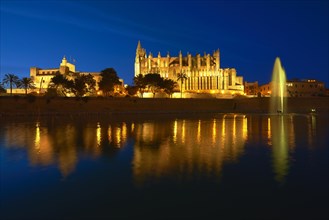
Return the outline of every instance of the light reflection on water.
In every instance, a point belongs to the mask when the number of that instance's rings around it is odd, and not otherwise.
[[[174,120],[172,126],[169,125],[162,128],[157,124],[140,124],[136,126],[136,139],[134,147],[133,168],[134,178],[137,184],[141,185],[149,179],[155,180],[156,179],[167,178],[171,176],[189,179],[193,177],[193,174],[197,173],[219,179],[224,162],[235,162],[243,154],[244,146],[247,136],[247,132],[246,128],[247,120],[243,115],[238,117],[234,116],[224,115],[225,116],[206,121],[196,120]]]
[[[294,148],[294,137],[289,137],[292,139],[289,146],[288,140],[288,134],[293,135],[293,126],[288,126],[293,124],[289,123],[290,118],[284,116],[278,115],[276,116],[271,116],[268,121],[269,123],[271,136],[270,136],[272,144],[272,153],[273,167],[275,175],[275,179],[280,182],[283,182],[285,177],[288,173],[289,165],[289,147]]]
[[[160,181],[163,177],[183,175],[179,178],[190,178],[196,173],[220,179],[224,163],[237,163],[240,157],[244,154],[246,142],[250,143],[265,144],[272,149],[272,164],[275,180],[282,183],[289,172],[290,161],[289,152],[295,150],[295,140],[294,121],[297,116],[291,115],[252,116],[235,114],[223,114],[206,120],[196,119],[178,119],[161,121],[119,122],[114,123],[98,121],[93,123],[77,124],[72,122],[64,123],[49,123],[37,121],[33,124],[27,123],[10,123],[5,125],[3,137],[6,148],[23,148],[27,150],[29,163],[33,166],[45,166],[53,164],[57,165],[63,177],[73,173],[78,162],[80,153],[86,154],[94,158],[100,157],[106,147],[115,152],[125,147],[128,139],[132,138],[134,142],[132,164],[133,179],[138,186],[151,179]],[[307,141],[311,147],[316,135],[316,115],[298,116],[298,120],[305,118],[303,126],[307,126],[306,133]]]
[[[328,202],[328,117],[319,117],[315,115],[263,115],[220,114],[204,117],[173,117],[153,119],[115,120],[94,118],[86,120],[64,120],[48,119],[16,122],[3,120],[0,126],[1,182],[1,217],[40,219],[49,219],[49,213],[54,213],[54,219],[94,219],[98,216],[105,217],[126,217],[131,220],[137,215],[144,217],[172,219],[171,217],[205,219],[211,216],[224,216],[223,219],[313,219],[319,216],[326,219]]]

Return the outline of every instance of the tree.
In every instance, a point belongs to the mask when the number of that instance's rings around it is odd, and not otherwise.
[[[19,87],[23,88],[24,90],[25,88],[25,93],[27,96],[27,91],[28,89],[32,89],[36,88],[34,84],[32,79],[30,78],[24,77],[20,80],[19,85]]]
[[[160,89],[163,81],[163,78],[159,75],[161,74],[153,73],[149,73],[144,76],[144,79],[147,87],[153,94],[153,98],[155,97],[155,93]]]
[[[81,97],[88,93],[93,93],[95,89],[96,82],[91,74],[87,74],[89,75],[78,75],[74,80],[72,91],[77,97]]]
[[[135,76],[133,80],[134,84],[138,89],[138,90],[141,95],[142,98],[143,96],[144,90],[146,87],[146,85],[144,77],[142,74],[138,74],[140,75]]]
[[[176,82],[170,79],[164,79],[162,83],[161,87],[164,89],[165,93],[169,95],[170,98],[174,92],[174,90],[176,86]]]
[[[74,85],[74,82],[72,81],[67,79],[64,75],[60,74],[57,74],[51,79],[51,83],[50,88],[52,88],[52,87],[56,89],[56,93],[62,95],[66,96],[67,93],[70,93]]]
[[[128,93],[128,95],[133,96],[135,96],[136,95],[138,91],[138,87],[136,86],[130,86],[128,85],[126,89],[126,90]]]
[[[84,75],[84,77],[86,85],[86,93],[93,94],[96,92],[96,81],[92,75],[90,74],[86,75]]]
[[[60,74],[56,74],[51,80],[51,82],[56,89],[59,87],[64,85],[67,80],[64,75]]]
[[[6,93],[6,91],[1,82],[0,84],[0,93]]]
[[[116,72],[115,69],[111,68],[107,68],[107,69],[102,70],[100,75],[101,75],[102,78],[98,84],[99,85],[99,89],[102,90],[105,95],[108,95],[114,91],[115,85],[119,85],[122,83],[119,81],[119,77],[118,77]]]
[[[19,79],[16,75],[12,74],[5,74],[5,76],[3,80],[4,85],[5,84],[9,84],[10,86],[10,95],[12,95],[12,89],[14,84],[17,88],[19,85]]]
[[[81,74],[81,76],[77,76],[74,80],[74,84],[72,90],[76,97],[82,97],[86,92],[86,83],[84,78]]]
[[[183,81],[187,79],[187,75],[184,73],[178,73],[177,76],[177,81],[181,81],[181,90],[180,88],[181,92],[181,99],[182,97],[182,84],[185,82]]]

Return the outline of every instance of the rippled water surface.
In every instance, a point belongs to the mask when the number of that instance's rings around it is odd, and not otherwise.
[[[66,118],[17,119],[3,120],[0,124],[1,181],[1,219],[115,219],[120,218],[157,219],[161,218],[216,219],[328,219],[329,196],[328,191],[328,115],[256,115],[218,114],[212,115],[178,117],[170,116],[143,118],[83,118],[76,120]]]

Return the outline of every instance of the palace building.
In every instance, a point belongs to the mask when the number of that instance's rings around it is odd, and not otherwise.
[[[61,63],[60,62],[59,68],[53,68],[43,69],[36,67],[31,67],[30,70],[30,76],[36,86],[40,91],[42,93],[44,93],[48,88],[52,78],[57,74],[61,74],[66,76],[70,80],[74,78],[74,77],[77,73],[86,75],[91,74],[96,81],[96,82],[100,82],[100,77],[99,72],[77,72],[75,68],[75,65],[67,61],[66,57],[64,56]],[[98,90],[98,87],[95,89]]]
[[[157,73],[161,75],[161,77],[170,79],[176,81],[179,73],[186,75],[187,79],[183,82],[183,92],[200,93],[223,94],[244,94],[243,76],[237,76],[236,68],[221,68],[220,63],[220,53],[219,49],[214,51],[212,55],[205,53],[203,57],[199,54],[193,56],[189,53],[184,57],[180,51],[178,57],[171,57],[169,53],[163,58],[159,52],[157,56],[153,57],[152,53],[147,54],[145,49],[141,45],[139,40],[136,51],[135,64],[135,76],[140,74],[145,75],[151,73]]]
[[[65,56],[64,56],[59,66],[59,68],[53,68],[43,69],[36,67],[31,67],[30,70],[30,76],[36,86],[38,92],[43,93],[45,93],[49,87],[51,80],[56,74],[60,74],[64,75],[70,80],[74,79],[78,74],[81,75],[92,75],[94,80],[96,81],[96,90],[97,94],[102,94],[98,87],[98,83],[100,82],[101,78],[100,72],[84,72],[76,71],[75,65],[69,62],[68,61]],[[121,85],[116,89],[120,89],[117,91],[119,91],[123,90],[123,81],[124,80],[120,79]]]

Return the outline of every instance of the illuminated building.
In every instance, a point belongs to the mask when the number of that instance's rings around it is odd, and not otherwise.
[[[161,77],[177,81],[178,74],[186,74],[187,78],[183,84],[183,91],[193,93],[229,94],[244,94],[243,77],[241,76],[237,76],[236,69],[232,68],[220,68],[220,54],[219,49],[214,52],[212,56],[209,54],[204,54],[204,56],[197,54],[194,58],[189,52],[185,58],[180,51],[178,57],[172,57],[168,54],[163,58],[159,52],[157,56],[153,57],[152,53],[146,54],[146,50],[142,47],[139,41],[136,51],[135,64],[135,76],[140,74],[145,75],[151,73],[157,73],[161,75]],[[179,86],[180,82],[178,82]]]
[[[287,81],[287,91],[289,95],[289,96],[293,97],[304,96],[323,96],[325,93],[325,88],[324,83],[313,79],[301,80],[296,79],[298,80],[293,80]]]
[[[323,82],[313,79],[305,79],[303,80],[295,79],[293,80],[287,80],[287,83],[286,83],[288,95],[290,97],[305,97],[318,96],[322,96],[326,95],[326,90]],[[259,89],[260,93],[264,96],[270,95],[271,93],[271,82],[268,84],[266,84],[259,87]]]
[[[245,81],[244,84],[245,94],[247,95],[251,95],[255,96],[258,95],[259,90],[258,81],[253,82],[249,82]]]
[[[48,88],[52,78],[57,74],[61,74],[66,76],[67,79],[71,80],[75,78],[76,76],[81,75],[92,75],[94,80],[96,81],[96,91],[98,95],[99,93],[98,89],[98,84],[101,79],[100,72],[84,72],[76,71],[75,64],[73,64],[67,61],[66,57],[64,56],[61,63],[60,62],[59,68],[55,68],[43,69],[36,67],[31,67],[30,70],[30,77],[33,81],[36,87],[36,91],[42,93],[46,92]],[[119,87],[120,92],[123,88],[123,81],[124,80],[120,79],[121,84]],[[118,89],[117,87],[116,90]]]

